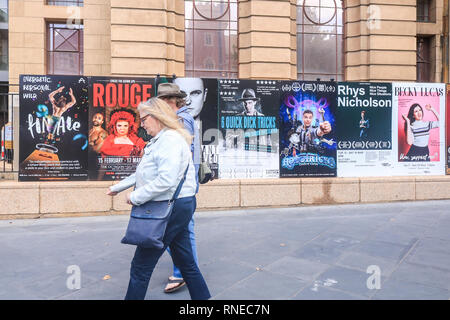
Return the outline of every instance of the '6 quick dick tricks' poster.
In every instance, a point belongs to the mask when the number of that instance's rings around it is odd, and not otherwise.
[[[278,120],[279,90],[279,82],[272,80],[230,80],[219,80],[219,131],[221,136],[219,142],[219,178],[223,179],[268,178],[279,178],[278,144],[279,143]]]
[[[281,98],[279,110],[280,124],[280,177],[313,177],[336,176],[336,125],[336,82],[313,82],[283,81],[281,85]]]

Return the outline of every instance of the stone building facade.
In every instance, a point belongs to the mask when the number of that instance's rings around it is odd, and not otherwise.
[[[19,74],[48,74],[49,23],[81,24],[83,28],[83,67],[81,72],[85,75],[128,76],[185,75],[185,48],[190,39],[185,38],[185,19],[186,1],[178,0],[58,0],[9,0],[9,83],[17,83]],[[448,1],[440,0],[421,1],[411,0],[329,0],[321,3],[328,3],[328,7],[335,5],[342,8],[343,16],[338,19],[342,25],[342,40],[338,47],[342,54],[342,79],[353,81],[417,81],[418,40],[426,39],[426,65],[429,72],[429,82],[448,82],[448,40]],[[301,50],[298,46],[298,5],[311,6],[320,1],[302,0],[230,0],[231,4],[237,6],[237,76],[243,79],[298,79],[298,58]],[[323,15],[333,11],[329,8],[324,8]]]
[[[215,0],[209,16],[202,8],[193,11],[194,0],[9,0],[9,84],[18,84],[20,74],[46,74],[50,71],[67,72],[66,66],[76,66],[75,73],[91,76],[130,76],[134,77],[185,76],[236,77],[242,79],[309,79],[361,81],[411,81],[450,82],[448,71],[448,0]],[[272,206],[294,206],[304,204],[347,203],[410,200],[447,199],[450,189],[450,176],[432,177],[338,178],[246,180],[217,180],[201,186],[198,198],[198,209],[237,208]],[[19,214],[25,217],[122,213],[130,210],[122,195],[112,199],[104,194],[111,182],[65,182],[29,183],[5,182],[0,187],[0,193],[7,198],[14,197],[0,212],[3,217]],[[228,60],[229,71],[215,70],[221,61],[214,60],[215,54],[223,52],[219,48],[225,48],[229,54],[220,57]],[[227,45],[214,49],[217,32],[221,25],[229,28],[221,33],[221,39],[228,41]],[[14,127],[18,128],[18,103],[14,103]],[[194,30],[200,26],[203,33],[200,40]],[[198,49],[197,43],[208,45],[208,50]],[[195,57],[207,53],[211,55],[203,60]],[[10,86],[10,92],[18,92],[18,86]],[[79,199],[84,199],[84,206],[80,209]],[[18,141],[18,129],[13,140]],[[18,167],[16,152],[14,167]],[[219,12],[225,7],[229,13]],[[202,1],[206,5],[211,1]]]

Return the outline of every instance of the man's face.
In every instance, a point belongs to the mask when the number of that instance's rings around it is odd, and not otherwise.
[[[198,116],[202,109],[204,103],[206,99],[207,91],[204,87],[203,82],[201,78],[176,78],[173,83],[177,84],[180,88],[180,92],[181,91],[187,94],[186,99],[185,97],[186,105],[188,111],[194,118]]]
[[[305,127],[310,127],[312,122],[313,116],[311,113],[304,113],[303,116],[303,123]]]
[[[256,101],[254,100],[248,100],[244,101],[245,108],[247,113],[252,114],[253,114],[253,113],[255,109]]]
[[[163,97],[159,98],[166,102],[169,106],[173,108],[177,108],[176,98],[174,97]]]
[[[103,123],[103,115],[99,113],[97,113],[93,116],[92,120],[93,124],[93,126],[101,126]]]

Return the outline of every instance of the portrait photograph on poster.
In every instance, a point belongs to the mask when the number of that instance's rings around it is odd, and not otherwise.
[[[167,79],[167,81],[177,84],[182,92],[186,94],[185,102],[187,110],[192,116],[195,122],[195,130],[200,140],[193,142],[198,144],[199,153],[194,152],[194,163],[206,162],[211,170],[211,179],[218,179],[219,156],[220,157],[218,149],[219,145],[218,114],[218,84],[217,79],[197,78],[181,78],[177,77],[174,79]]]
[[[336,129],[336,82],[282,81],[280,85],[281,89],[281,98],[279,110],[280,124],[280,177],[310,177],[337,176],[336,157],[337,144],[335,135]]]
[[[260,178],[279,178],[279,168],[278,147],[279,143],[278,120],[279,92],[279,82],[274,80],[220,80],[218,85],[219,107],[219,128],[221,136],[219,143],[219,178],[231,179]]]
[[[86,180],[88,176],[88,129],[87,125],[88,111],[88,81],[86,77],[75,76],[21,75],[19,93],[20,109],[19,120],[20,124],[19,145],[19,180],[24,181],[57,180]]]
[[[397,152],[397,162],[394,174],[399,175],[408,175],[445,174],[445,113],[446,89],[444,84],[422,83],[393,83],[393,112],[395,116],[393,119],[393,127],[396,139],[394,139],[394,148]]]
[[[388,176],[392,174],[391,170],[395,161],[395,155],[392,149],[392,87],[390,83],[338,82],[337,111],[336,118],[339,125],[337,132],[337,177]]]
[[[89,111],[89,180],[120,180],[135,172],[148,138],[140,129],[140,122],[137,107],[141,101],[145,101],[154,96],[154,79],[131,78],[89,77],[89,100],[90,104]]]

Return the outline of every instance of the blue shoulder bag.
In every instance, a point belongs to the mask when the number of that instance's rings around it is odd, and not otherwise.
[[[149,201],[141,205],[132,207],[129,223],[124,237],[121,241],[121,243],[140,246],[142,247],[149,248],[161,249],[164,247],[163,240],[164,234],[174,206],[175,201],[180,193],[183,183],[184,183],[189,166],[189,164],[171,200],[155,201]]]

